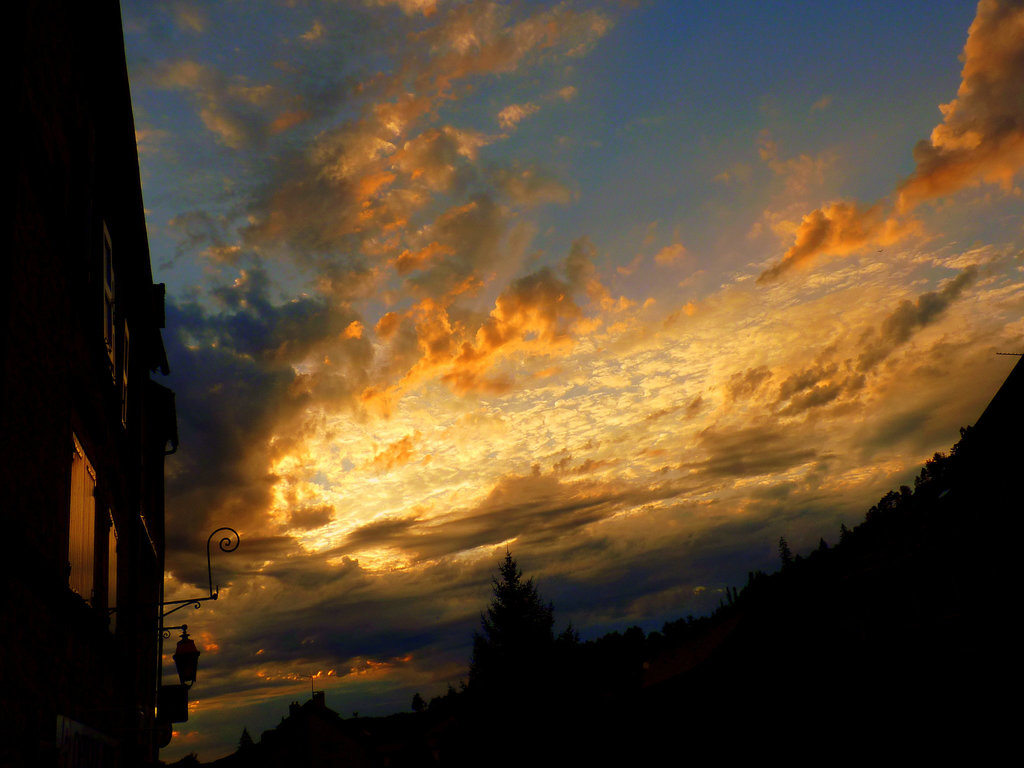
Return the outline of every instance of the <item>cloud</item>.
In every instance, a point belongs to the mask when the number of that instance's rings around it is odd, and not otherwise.
[[[741,372],[733,373],[726,383],[726,390],[731,400],[739,400],[748,398],[758,391],[763,384],[773,376],[770,369],[764,365],[759,367],[747,369]]]
[[[353,554],[360,551],[383,548],[410,553],[416,561],[433,560],[517,540],[519,547],[535,552],[542,547],[560,541],[565,535],[610,517],[625,505],[648,498],[642,491],[585,481],[564,484],[556,474],[544,474],[536,471],[526,475],[507,474],[500,477],[486,495],[472,507],[455,509],[439,518],[423,519],[414,516],[378,520],[360,527],[349,534],[337,551]]]
[[[680,243],[675,243],[664,247],[655,254],[654,259],[657,264],[665,266],[673,264],[681,260],[686,256],[688,252],[685,246]]]
[[[449,190],[456,181],[460,163],[476,160],[478,150],[491,142],[492,138],[479,132],[457,129],[451,126],[444,126],[439,129],[431,129],[409,141],[390,158],[391,166],[408,175],[410,182],[423,184],[431,190]]]
[[[196,3],[179,0],[173,4],[172,9],[176,24],[182,29],[197,33],[201,33],[205,31],[208,21],[206,14]]]
[[[843,395],[855,393],[864,387],[866,381],[865,376],[849,372],[848,365],[841,369],[839,364],[833,361],[829,363],[818,362],[787,377],[779,386],[776,406],[784,405],[779,412],[782,415],[796,415],[808,410],[833,403]]]
[[[735,428],[721,427],[713,424],[699,433],[699,447],[707,455],[703,462],[696,463],[686,462],[681,467],[700,470],[706,478],[748,478],[780,473],[792,468],[807,464],[820,458],[819,449],[806,446],[806,441],[797,433],[786,431],[776,426],[763,425]]]
[[[268,470],[274,457],[304,433],[304,410],[312,401],[355,406],[358,391],[365,386],[372,352],[366,339],[344,337],[344,330],[358,319],[351,309],[315,297],[274,304],[270,299],[270,279],[259,266],[240,271],[237,280],[212,287],[209,297],[219,305],[217,309],[205,309],[195,302],[168,302],[167,327],[174,330],[165,337],[172,368],[169,384],[176,390],[181,449],[168,463],[167,498],[169,525],[168,549],[197,569],[200,564],[191,557],[202,548],[188,538],[199,535],[216,521],[228,519],[250,536],[273,524],[266,516],[275,479]],[[296,525],[312,524],[301,513]],[[307,507],[296,499],[295,509]]]
[[[518,349],[541,355],[551,354],[561,346],[571,345],[573,324],[582,317],[582,312],[571,296],[570,288],[547,267],[514,281],[498,298],[491,313],[477,331],[474,340],[464,342],[441,378],[457,392],[466,392],[479,389],[504,389],[509,385],[505,380],[488,378],[488,373],[499,355],[504,356]]]
[[[463,204],[447,209],[419,233],[421,238],[427,241],[426,252],[422,249],[415,251],[420,257],[409,257],[424,267],[418,273],[409,277],[405,285],[415,294],[430,297],[445,305],[454,297],[479,281],[479,274],[493,265],[502,255],[502,241],[507,232],[507,214],[489,195],[478,195]],[[406,260],[410,267],[414,263]]]
[[[437,8],[437,0],[365,0],[366,4],[380,6],[396,6],[408,15],[419,14],[426,16],[433,14]]]
[[[503,73],[515,70],[528,55],[536,56],[559,49],[568,56],[583,56],[611,27],[610,17],[595,10],[577,11],[565,3],[543,10],[525,19],[509,24],[510,8],[491,2],[473,2],[452,7],[440,24],[422,33],[420,37],[429,47],[432,59],[415,83],[417,92],[425,89],[441,94],[447,93],[457,81],[475,75]]]
[[[899,188],[898,206],[901,211],[908,211],[924,200],[952,194],[965,187],[986,183],[997,184],[1008,192],[1024,166],[1024,4],[1010,0],[981,0],[962,55],[963,65],[961,82],[955,100],[940,106],[944,121],[934,128],[929,139],[920,141],[914,149],[915,171]]]
[[[821,97],[811,105],[810,112],[822,111],[828,109],[831,105],[833,101],[833,96],[826,94]]]
[[[197,104],[199,116],[205,127],[215,135],[222,144],[233,149],[250,147],[265,137],[267,121],[263,110],[277,101],[278,95],[272,85],[251,85],[245,77],[227,77],[210,66],[188,59],[160,63],[148,73],[148,78],[156,88],[184,91],[192,95]]]
[[[832,152],[826,152],[814,157],[806,154],[784,159],[780,157],[777,144],[766,131],[759,136],[759,154],[763,162],[777,175],[784,179],[787,190],[792,193],[803,193],[812,187],[823,184],[826,172],[834,163],[836,158]],[[731,179],[727,174],[720,179],[727,182]]]
[[[271,135],[276,135],[287,131],[309,120],[313,117],[313,113],[308,110],[295,110],[283,112],[274,117],[268,126],[268,130]]]
[[[406,435],[398,441],[386,446],[383,450],[375,454],[369,464],[376,472],[385,472],[403,464],[409,463],[416,457],[415,445],[421,438],[419,431]]]
[[[226,216],[214,214],[207,211],[197,209],[184,211],[167,222],[167,231],[178,240],[175,249],[175,261],[187,254],[201,253],[215,262],[230,262],[237,261],[239,248],[231,243],[229,229],[230,222]]]
[[[300,37],[307,42],[315,42],[321,40],[325,36],[326,30],[325,26],[318,20],[314,20],[313,24],[307,32],[303,33]]]
[[[954,278],[948,281],[940,290],[920,294],[915,301],[905,300],[890,314],[886,317],[878,328],[866,332],[860,340],[864,348],[858,359],[858,370],[867,372],[871,370],[886,358],[899,346],[908,341],[915,331],[936,321],[955,300],[977,280],[978,269],[972,265],[964,269]]]
[[[275,250],[319,269],[330,252],[345,251],[351,264],[360,264],[359,252],[416,251],[401,239],[409,234],[411,221],[438,203],[438,193],[460,192],[477,181],[477,151],[497,138],[449,125],[417,129],[422,121],[435,120],[438,107],[460,97],[457,86],[468,79],[510,72],[547,57],[578,55],[609,30],[610,20],[596,11],[577,11],[564,5],[538,11],[521,19],[513,19],[511,8],[487,1],[457,4],[435,14],[436,22],[408,37],[392,72],[372,79],[353,89],[353,96],[367,95],[355,102],[357,116],[320,132],[305,153],[283,155],[275,178],[255,199],[243,232],[247,246]],[[497,172],[489,181],[520,205],[565,201],[569,194],[558,182],[535,169]],[[216,128],[226,141],[237,146],[250,138],[229,109],[216,112],[224,124]],[[291,105],[276,112],[273,125],[275,132],[309,118]],[[526,103],[506,115],[510,119],[522,119],[534,105]],[[415,3],[399,5],[407,12],[426,12],[434,7]],[[203,105],[222,103],[212,97],[203,99]],[[474,192],[479,197],[489,194],[478,187]],[[203,93],[221,92],[209,87]]]
[[[557,203],[562,204],[570,202],[573,196],[570,190],[556,178],[537,168],[522,168],[514,167],[496,169],[491,172],[489,178],[496,188],[505,194],[517,205],[528,206]]]
[[[333,516],[334,508],[327,504],[296,508],[291,512],[288,519],[288,528],[313,529],[319,528],[329,523]]]
[[[513,130],[522,120],[539,111],[540,107],[534,103],[525,103],[523,104],[512,104],[505,107],[498,113],[498,120],[500,127],[504,130]]]
[[[888,214],[881,203],[866,208],[855,202],[836,201],[806,214],[797,228],[794,244],[784,253],[781,261],[764,271],[758,278],[758,283],[767,283],[775,280],[795,268],[809,265],[815,259],[826,254],[839,256],[849,254],[865,248],[892,245],[918,230],[916,222]]]
[[[915,172],[898,187],[895,211],[890,211],[883,201],[868,207],[845,201],[831,203],[804,216],[792,245],[779,262],[760,274],[758,283],[772,282],[794,267],[806,265],[823,254],[845,255],[869,246],[888,246],[917,231],[917,224],[905,216],[921,202],[984,183],[997,184],[1005,191],[1011,191],[1014,179],[1024,166],[1024,6],[1013,0],[980,0],[962,56],[964,65],[956,99],[939,107],[945,117],[928,138],[914,147]],[[762,136],[761,157],[771,165],[778,163],[776,145]]]

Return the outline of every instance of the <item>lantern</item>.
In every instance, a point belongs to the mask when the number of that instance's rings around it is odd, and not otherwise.
[[[188,636],[187,627],[183,625],[181,638],[177,644],[173,657],[181,684],[188,687],[192,686],[196,679],[198,660],[200,653],[192,639]]]

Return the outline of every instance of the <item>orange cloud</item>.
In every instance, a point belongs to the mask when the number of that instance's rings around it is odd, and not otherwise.
[[[503,130],[511,130],[515,128],[519,122],[540,110],[540,107],[533,103],[525,103],[523,104],[511,104],[502,109],[498,114],[498,118],[499,124]]]
[[[385,340],[391,337],[398,328],[401,322],[402,316],[394,312],[386,312],[378,321],[375,327],[375,331],[378,337]]]
[[[379,6],[394,5],[401,9],[405,14],[410,15],[420,13],[425,16],[429,16],[436,11],[436,0],[371,0],[372,3]]]
[[[895,214],[884,213],[882,202],[865,209],[856,203],[836,202],[805,215],[796,233],[795,241],[779,262],[762,273],[757,282],[765,283],[823,254],[844,255],[868,246],[892,244],[918,229],[916,222],[903,218],[920,202],[984,183],[998,184],[1008,192],[1016,175],[1024,168],[1024,5],[1006,0],[981,0],[964,48],[962,78],[956,100],[939,106],[945,120],[934,128],[929,139],[918,142],[914,150],[916,170],[899,188]],[[762,137],[761,156],[769,164],[777,161],[777,148],[772,140]]]
[[[416,431],[387,446],[369,461],[368,465],[381,473],[411,461],[415,454],[415,444],[420,440],[421,434]]]
[[[425,247],[417,251],[405,250],[395,259],[395,266],[398,273],[402,275],[414,270],[420,269],[436,261],[440,256],[453,254],[452,249],[437,242],[432,242]]]
[[[546,354],[571,341],[570,329],[573,322],[581,316],[581,311],[569,294],[569,287],[546,268],[515,281],[497,300],[495,308],[477,331],[474,342],[464,342],[442,379],[460,393],[481,389],[490,390],[507,388],[507,382],[485,378],[499,351],[507,352],[516,347],[530,347],[533,354]]]
[[[303,110],[280,113],[272,122],[269,127],[270,133],[275,135],[283,132],[310,119],[313,113]]]
[[[777,142],[772,139],[766,130],[759,138],[759,154],[761,158],[775,174],[784,179],[787,189],[792,192],[804,192],[809,188],[823,183],[826,172],[835,160],[834,156],[827,152],[814,157],[806,154],[784,159],[780,156]],[[726,177],[723,181],[729,181]]]
[[[912,220],[903,220],[885,213],[880,202],[866,209],[855,202],[837,201],[806,214],[797,229],[794,243],[786,252],[781,261],[763,272],[758,279],[758,283],[770,282],[795,267],[804,266],[821,254],[846,255],[866,247],[890,245],[917,230],[917,223]]]
[[[441,94],[448,93],[454,82],[471,76],[513,71],[527,55],[562,47],[568,56],[582,55],[612,27],[610,17],[593,10],[579,11],[562,4],[511,25],[505,25],[510,11],[505,7],[490,3],[457,5],[449,11],[443,23],[422,34],[435,56],[431,66],[422,74],[416,90],[429,89]]]
[[[532,356],[550,355],[572,344],[576,333],[585,326],[582,310],[571,295],[575,289],[584,289],[603,307],[608,294],[594,276],[586,244],[578,241],[564,264],[570,280],[564,282],[548,267],[515,280],[497,299],[494,308],[471,336],[463,323],[451,318],[447,302],[452,295],[440,301],[427,297],[403,314],[387,313],[377,323],[377,333],[382,338],[394,338],[398,329],[406,320],[413,326],[419,357],[397,384],[385,388],[369,387],[362,395],[363,403],[387,413],[394,398],[420,381],[435,375],[460,395],[473,391],[505,392],[513,385],[507,376],[496,377],[491,373],[497,363],[520,350]]]
[[[675,243],[659,250],[654,257],[655,262],[660,265],[670,265],[684,258],[687,253],[687,249],[680,243]]]
[[[518,166],[506,169],[500,169],[493,172],[490,177],[496,187],[509,196],[514,203],[527,206],[548,203],[568,203],[572,197],[571,192],[561,182],[542,171],[534,168],[519,169]]]
[[[1024,4],[1002,0],[981,0],[964,49],[962,77],[956,99],[939,107],[944,116],[943,122],[934,128],[929,139],[918,143],[914,151],[916,170],[899,188],[898,208],[906,212],[924,200],[954,193],[965,187],[986,183],[997,184],[1007,191],[1012,188],[1014,178],[1024,167]]]

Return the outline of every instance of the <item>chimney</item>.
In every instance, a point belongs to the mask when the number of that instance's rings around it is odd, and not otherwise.
[[[325,691],[318,691],[313,693],[312,697],[312,701],[314,706],[320,708],[326,708],[325,699]]]

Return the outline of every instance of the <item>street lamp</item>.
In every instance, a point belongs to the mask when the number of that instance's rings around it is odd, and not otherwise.
[[[187,633],[187,625],[181,625],[182,635],[177,644],[173,658],[181,684],[189,688],[195,683],[197,671],[198,660],[200,653],[194,642]]]
[[[162,621],[168,616],[190,605],[197,609],[206,601],[219,599],[219,585],[214,585],[212,577],[211,554],[211,543],[218,534],[225,534],[217,542],[222,552],[233,552],[239,545],[239,534],[230,527],[220,527],[210,534],[207,541],[208,591],[207,595],[182,600],[164,601],[158,604],[159,610],[160,655],[162,660],[163,639],[169,639],[173,630],[182,630],[173,658],[181,685],[164,685],[162,681],[162,663],[158,687],[157,725],[159,729],[158,746],[162,748],[171,740],[171,723],[188,722],[188,692],[196,680],[199,652],[195,642],[188,636],[187,625],[165,626]]]

